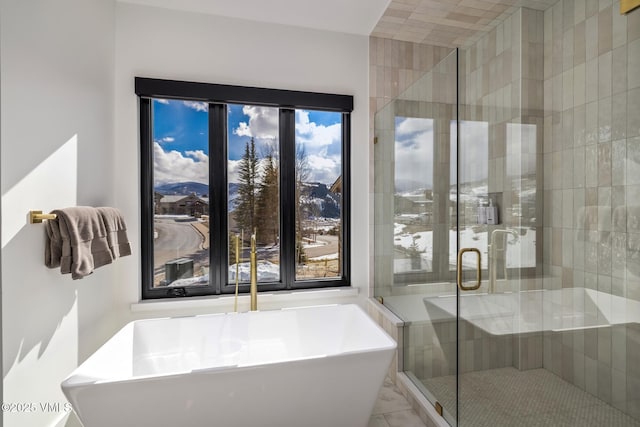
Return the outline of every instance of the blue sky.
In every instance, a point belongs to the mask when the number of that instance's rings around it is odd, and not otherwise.
[[[153,103],[153,126],[155,177],[156,184],[175,182],[194,181],[204,183],[208,183],[208,108],[206,103],[185,101],[155,99]],[[340,113],[296,110],[296,144],[304,144],[311,172],[309,180],[331,185],[340,174],[341,156],[341,117]],[[259,156],[263,156],[274,146],[277,150],[278,127],[278,108],[237,105],[229,105],[228,118],[228,148],[230,181],[235,182],[238,163],[244,152],[245,144],[253,137],[256,142],[256,148]]]

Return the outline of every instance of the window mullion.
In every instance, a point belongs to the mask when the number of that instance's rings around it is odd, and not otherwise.
[[[280,154],[281,158],[280,165],[280,224],[281,236],[280,240],[281,248],[281,270],[282,280],[286,289],[291,289],[295,279],[295,207],[297,202],[295,198],[295,187],[296,183],[295,170],[295,110],[291,109],[281,108],[279,116],[279,125]]]
[[[227,237],[227,144],[227,106],[223,104],[217,104],[209,103],[209,184],[210,192],[209,196],[210,204],[210,243],[210,285],[214,286],[216,295],[221,293],[222,286],[227,283],[228,270],[227,265],[228,252]]]
[[[148,249],[142,252],[141,278],[142,280],[142,295],[143,299],[151,296],[150,288],[154,278],[154,241],[153,237],[154,209],[153,170],[152,137],[153,133],[152,116],[152,104],[150,98],[140,98],[139,102],[141,126],[140,128],[141,146],[140,154],[141,162],[141,214],[143,226],[141,228],[141,246]]]
[[[342,175],[341,202],[342,206],[341,211],[341,241],[340,248],[341,252],[340,256],[341,262],[341,278],[347,281],[350,276],[350,246],[351,203],[350,205],[351,197],[350,193],[351,185],[350,173],[351,159],[350,145],[351,133],[351,118],[349,113],[342,113]]]

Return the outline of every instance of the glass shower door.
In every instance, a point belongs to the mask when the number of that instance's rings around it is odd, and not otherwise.
[[[457,132],[457,60],[455,50],[433,68],[389,105],[376,119],[377,134],[385,138],[376,145],[376,158],[383,164],[376,164],[376,179],[378,183],[389,182],[377,171],[393,170],[393,188],[387,189],[391,194],[375,194],[380,201],[385,196],[392,200],[393,212],[389,212],[389,228],[393,230],[393,242],[385,242],[376,237],[376,247],[393,247],[393,264],[386,269],[383,264],[376,264],[378,280],[386,274],[392,286],[376,288],[387,306],[404,320],[404,370],[414,383],[452,425],[457,424],[457,292],[456,287],[457,239],[457,200],[456,177],[457,163],[451,142]],[[385,187],[376,185],[376,191]]]

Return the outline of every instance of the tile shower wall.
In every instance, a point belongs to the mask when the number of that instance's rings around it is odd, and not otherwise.
[[[561,0],[544,12],[544,274],[544,289],[557,289],[565,287],[585,287],[640,301],[640,9],[621,17],[618,2],[603,0]],[[544,367],[584,390],[640,420],[640,334],[637,325],[619,325],[609,328],[544,333]]]
[[[542,216],[542,188],[543,99],[543,12],[522,7],[468,48],[462,50],[460,59],[461,87],[461,124],[466,121],[486,123],[488,132],[488,150],[480,161],[488,162],[487,195],[498,205],[500,225],[477,225],[475,215],[477,211],[476,200],[460,199],[460,229],[471,228],[491,234],[494,229],[514,229],[534,236],[532,240],[540,242],[542,234],[541,220]],[[476,330],[471,337],[468,325],[460,331],[460,373],[511,366],[524,370],[542,367],[542,333],[512,334],[496,337]],[[521,261],[520,268],[510,268],[509,280],[497,281],[498,292],[540,289],[543,281],[535,278],[542,256],[540,247],[528,247],[520,244],[518,257]],[[469,143],[469,135],[461,134],[462,151],[460,161],[461,168],[473,168],[477,158],[470,159],[464,151]],[[483,284],[479,291],[486,292],[488,284]]]
[[[488,128],[488,152],[484,154],[488,165],[488,195],[494,202],[498,201],[500,224],[496,226],[481,226],[489,233],[498,228],[518,228],[536,234],[535,241],[540,241],[541,234],[542,200],[541,186],[543,127],[543,12],[522,7],[469,48],[462,50],[461,61],[461,121],[484,122]],[[520,257],[523,261],[521,268],[535,268],[542,256],[540,247],[537,254],[535,250],[522,245]],[[462,199],[460,225],[475,226],[476,205],[468,206]],[[510,290],[520,290],[520,272],[509,274],[513,285]],[[472,168],[476,159],[467,159],[463,150],[461,160],[462,168]],[[471,149],[468,135],[464,135],[464,126],[461,140]]]

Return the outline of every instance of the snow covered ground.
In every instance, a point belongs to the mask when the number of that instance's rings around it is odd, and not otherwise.
[[[279,280],[280,270],[280,266],[265,260],[259,260],[258,262],[257,269],[258,281],[275,281]],[[238,265],[240,282],[250,282],[250,262],[243,262]],[[235,282],[236,274],[236,264],[229,265],[229,282]]]
[[[409,257],[400,251],[407,251],[414,244],[420,255],[422,261],[420,270],[430,271],[433,257],[433,251],[439,251],[438,247],[434,247],[432,231],[423,231],[410,234],[404,231],[406,226],[402,224],[394,223],[394,245],[400,248],[394,261],[394,272],[398,273],[412,271],[411,264]],[[535,267],[535,252],[536,238],[534,229],[525,228],[517,231],[518,237],[508,235],[506,257],[508,268]],[[475,232],[473,226],[460,230],[460,237],[461,247],[471,247],[478,248],[482,255],[481,266],[486,269],[488,264],[488,231]],[[456,244],[456,230],[449,230],[449,264],[454,267],[457,261]],[[473,268],[476,262],[474,257],[469,256],[463,258],[463,266]],[[498,253],[499,258],[505,255]]]
[[[265,281],[275,281],[279,280],[280,266],[267,261],[262,260],[258,262],[258,282]],[[208,285],[209,280],[209,273],[202,276],[176,280],[167,286],[171,287],[196,286]],[[250,282],[250,262],[239,263],[239,272],[240,282]],[[229,265],[229,282],[234,284],[236,275],[236,264]]]

